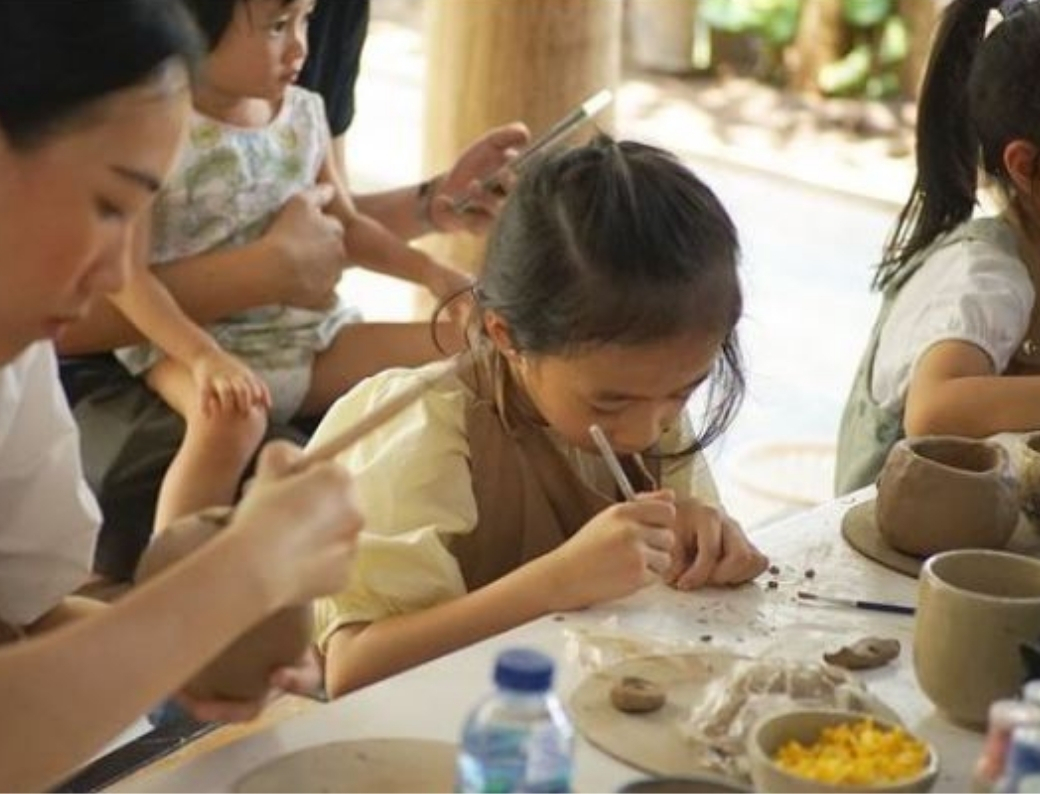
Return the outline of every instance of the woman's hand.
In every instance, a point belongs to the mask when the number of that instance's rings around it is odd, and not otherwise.
[[[312,645],[295,664],[274,669],[270,677],[270,689],[263,697],[255,701],[243,701],[212,699],[198,699],[184,692],[179,693],[176,698],[177,703],[195,719],[204,722],[244,722],[254,719],[270,701],[285,693],[298,695],[324,701],[323,668],[315,650]]]
[[[191,374],[198,389],[200,406],[204,415],[209,416],[234,412],[247,413],[254,407],[269,410],[271,406],[271,397],[267,384],[240,359],[215,346],[192,361]]]
[[[594,517],[563,545],[532,563],[542,566],[551,611],[576,609],[627,595],[652,581],[670,567],[674,543],[676,512],[671,491],[660,491],[640,495],[636,501],[615,504]]]
[[[348,259],[344,241],[344,229],[339,220],[323,211],[336,195],[332,184],[322,183],[306,189],[289,198],[280,210],[265,233],[264,240],[273,247],[278,259],[277,282],[281,303],[301,308],[323,309],[329,306]]]
[[[313,463],[300,473],[293,473],[292,467],[302,454],[297,447],[283,442],[273,442],[262,450],[252,485],[236,508],[231,524],[223,531],[221,540],[237,543],[241,570],[259,579],[269,611],[340,591],[347,586],[356,539],[364,521],[356,509],[349,475],[341,465],[333,461]]]
[[[768,566],[768,559],[750,542],[737,523],[722,510],[705,504],[694,498],[677,503],[676,538],[677,542],[672,553],[672,563],[664,577],[667,583],[680,590],[690,590],[706,585],[733,585],[745,582],[761,574]]]
[[[516,178],[508,165],[530,138],[530,133],[522,123],[516,122],[491,130],[467,148],[448,172],[436,182],[434,195],[430,198],[429,220],[437,230],[444,232],[467,231],[476,234],[485,232],[499,211]],[[494,174],[501,190],[489,191],[484,189],[483,182]],[[455,210],[455,201],[468,196],[469,206],[463,213]]]

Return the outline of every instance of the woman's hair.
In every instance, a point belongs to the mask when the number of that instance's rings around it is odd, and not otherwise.
[[[191,69],[201,51],[198,32],[178,0],[3,0],[0,4],[0,127],[13,146],[23,148],[34,146],[68,122],[80,117],[97,101],[114,92],[145,82],[172,59],[180,59]]]
[[[1040,4],[1017,0],[953,0],[942,16],[926,70],[918,111],[916,151],[917,174],[910,196],[885,247],[884,256],[873,281],[876,288],[885,289],[913,257],[940,236],[970,218],[975,207],[979,165],[1010,197],[1013,186],[1002,159],[1009,143],[1021,139],[1040,146]],[[999,7],[1005,17],[986,35],[989,13]]]
[[[252,0],[182,0],[194,17],[205,37],[210,51],[216,48],[226,32],[232,20],[235,6],[239,3],[248,3]],[[294,0],[281,0],[283,6],[289,6]],[[334,2],[353,2],[356,0],[334,0]]]
[[[706,423],[698,441],[705,446],[725,429],[739,405],[745,388],[735,327],[742,312],[742,294],[737,269],[739,245],[734,223],[712,191],[672,155],[655,147],[601,137],[584,146],[548,155],[524,172],[501,214],[490,239],[484,267],[475,290],[480,310],[493,310],[506,320],[516,349],[536,355],[568,355],[606,344],[639,345],[693,333],[716,334],[722,339],[722,354],[711,377]]]

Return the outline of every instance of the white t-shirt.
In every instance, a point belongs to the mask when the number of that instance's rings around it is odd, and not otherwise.
[[[0,368],[0,619],[21,626],[32,622],[54,607],[87,579],[90,570],[100,517],[99,509],[82,475],[78,434],[58,379],[56,355],[49,341],[33,344],[11,363]]]
[[[910,382],[918,362],[929,348],[942,341],[964,341],[975,345],[988,355],[996,373],[1004,372],[1028,330],[1035,292],[1025,265],[1019,257],[1012,236],[1008,234],[1003,246],[973,238],[942,247],[929,257],[898,294],[880,336],[871,381],[872,398],[883,408],[896,413],[902,412]]]

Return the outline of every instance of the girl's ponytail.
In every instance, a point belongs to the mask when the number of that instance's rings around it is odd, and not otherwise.
[[[873,280],[875,288],[882,290],[889,285],[911,258],[941,235],[971,217],[978,185],[979,137],[969,109],[969,78],[985,33],[990,12],[1001,5],[1000,0],[955,0],[944,13],[934,41],[924,80],[919,104],[916,137],[916,177],[909,199],[901,210],[895,227],[886,244],[882,261]]]

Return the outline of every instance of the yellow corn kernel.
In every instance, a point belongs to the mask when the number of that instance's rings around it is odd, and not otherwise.
[[[928,762],[928,749],[897,726],[889,730],[876,725],[871,718],[852,723],[844,723],[823,729],[818,740],[807,747],[796,741],[787,742],[777,752],[774,759],[780,768],[794,775],[826,783],[844,785],[875,785],[909,778],[921,772]]]

